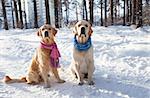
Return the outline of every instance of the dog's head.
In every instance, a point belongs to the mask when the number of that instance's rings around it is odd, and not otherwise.
[[[77,41],[80,43],[85,43],[91,35],[93,32],[92,27],[91,29],[91,24],[88,22],[84,20],[80,20],[82,21],[77,22],[75,25],[73,32],[76,36]]]
[[[50,44],[54,42],[54,36],[56,35],[57,31],[55,28],[48,24],[44,24],[46,25],[41,26],[38,31],[37,34],[37,36],[41,37],[41,40],[45,43]]]

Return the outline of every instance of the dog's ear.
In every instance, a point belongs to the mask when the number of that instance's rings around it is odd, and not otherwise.
[[[76,25],[73,29],[73,34],[77,35],[78,33],[77,32],[77,28]]]
[[[39,29],[37,32],[37,36],[43,36],[41,34],[41,30]]]
[[[53,31],[54,37],[57,33],[57,29],[53,28]]]
[[[89,28],[89,33],[88,33],[90,37],[92,35],[93,31],[91,25]]]

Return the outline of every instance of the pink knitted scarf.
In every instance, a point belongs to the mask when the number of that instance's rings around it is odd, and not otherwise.
[[[56,68],[60,67],[59,64],[59,57],[61,57],[60,53],[57,47],[57,44],[56,43],[50,44],[52,45],[46,44],[43,42],[39,42],[41,43],[40,46],[42,48],[48,49],[51,50],[50,56],[50,60],[52,67],[56,67]]]

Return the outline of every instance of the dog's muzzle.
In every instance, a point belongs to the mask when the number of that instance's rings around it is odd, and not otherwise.
[[[85,29],[84,27],[81,27],[81,31],[80,36],[83,35],[85,35],[86,38],[86,34]]]
[[[49,37],[48,31],[45,31],[44,34],[45,37]]]

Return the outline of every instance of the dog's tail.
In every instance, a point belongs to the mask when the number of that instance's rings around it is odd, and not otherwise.
[[[13,79],[8,76],[5,76],[3,80],[3,82],[8,83],[6,84],[13,83],[20,83],[27,82],[26,77],[23,77],[19,79]]]

